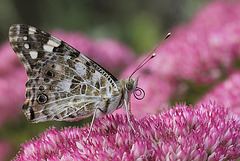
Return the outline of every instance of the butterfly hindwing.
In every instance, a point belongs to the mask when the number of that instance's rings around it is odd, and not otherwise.
[[[29,80],[26,84],[26,100],[22,108],[29,121],[34,122],[40,122],[50,120],[65,120],[70,121],[85,118],[93,114],[94,109],[106,107],[106,109],[113,91],[118,87],[115,82],[117,79],[103,68],[93,61],[69,45],[57,38],[43,31],[27,25],[18,25],[10,26],[9,35],[9,40],[12,47],[22,62],[26,69]]]

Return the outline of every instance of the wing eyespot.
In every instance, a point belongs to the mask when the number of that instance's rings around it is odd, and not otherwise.
[[[53,78],[55,76],[53,71],[49,70],[47,70],[44,74],[45,76],[49,78]]]
[[[39,104],[43,104],[47,102],[48,100],[48,96],[45,94],[39,94],[37,98],[37,101]]]
[[[39,90],[44,90],[44,86],[40,85],[42,86],[39,86]]]
[[[44,82],[46,83],[50,82],[50,79],[48,78],[44,78]]]

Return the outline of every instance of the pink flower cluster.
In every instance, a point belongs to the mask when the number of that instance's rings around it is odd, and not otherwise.
[[[232,75],[225,81],[216,86],[213,90],[206,94],[198,103],[209,102],[209,100],[215,101],[219,104],[223,104],[227,107],[231,109],[229,110],[233,113],[238,114],[240,115],[240,98],[239,100],[240,92],[240,83],[239,85],[240,79],[240,72],[236,72],[236,73]]]
[[[115,40],[107,38],[104,39],[94,40],[91,38],[78,32],[71,32],[67,33],[62,31],[57,30],[50,33],[54,34],[53,35],[68,43],[69,44],[96,62],[107,70],[114,73],[118,73],[123,68],[133,62],[134,58],[134,53],[130,48],[123,44]]]
[[[159,54],[157,59],[153,60],[149,67],[155,73],[163,77],[170,79],[186,80],[198,83],[205,83],[210,84],[220,78],[225,74],[230,72],[235,69],[234,63],[240,56],[240,31],[239,27],[240,23],[239,21],[240,17],[240,3],[231,1],[214,1],[201,10],[193,19],[190,23],[183,26],[177,27],[173,31],[169,41],[155,52]]]
[[[25,90],[25,83],[27,80],[27,78],[25,70],[23,66],[20,62],[17,56],[12,50],[9,44],[10,43],[5,43],[0,46],[0,61],[1,59],[0,68],[0,111],[1,109],[0,116],[0,126],[4,124],[7,120],[13,120],[19,118],[18,116],[22,113],[20,107],[24,100]]]
[[[137,114],[142,114],[146,112],[153,113],[160,111],[172,102],[176,101],[185,94],[189,92],[192,84],[196,86],[201,85],[213,85],[215,81],[219,81],[224,77],[229,76],[237,70],[235,65],[240,56],[240,4],[238,1],[214,1],[201,10],[188,24],[176,27],[173,31],[171,37],[159,48],[156,51],[157,56],[139,72],[134,77],[141,74],[139,81],[139,86],[145,90],[146,98],[140,101],[134,99],[132,100],[133,114],[135,110]],[[128,77],[137,64],[135,63],[127,68],[123,73],[121,77]],[[184,97],[181,99],[186,101]]]
[[[54,128],[48,130],[37,138],[23,145],[23,149],[19,153],[13,160],[17,161],[26,160],[116,160],[201,160],[207,160],[211,161],[222,160],[234,160],[240,158],[240,118],[229,115],[228,110],[219,105],[211,103],[195,107],[188,107],[183,104],[162,112],[161,114],[150,115],[137,119],[132,117],[131,121],[137,132],[134,133],[127,120],[126,116],[122,115],[109,115],[101,119],[98,119],[93,126],[93,130],[88,141],[85,140],[88,134],[89,126],[84,128],[65,128],[60,131]]]

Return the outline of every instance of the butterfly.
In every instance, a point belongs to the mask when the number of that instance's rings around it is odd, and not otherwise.
[[[31,26],[23,24],[13,24],[9,30],[9,41],[12,48],[17,55],[24,66],[29,80],[26,83],[26,99],[22,107],[22,109],[26,117],[30,122],[35,123],[53,120],[60,121],[75,121],[83,119],[93,115],[87,140],[90,135],[95,118],[101,117],[107,114],[111,113],[120,108],[124,105],[127,115],[128,121],[132,129],[136,131],[130,121],[130,116],[131,112],[130,107],[130,97],[133,92],[136,98],[141,99],[144,97],[145,93],[141,88],[137,87],[139,76],[135,79],[131,76],[148,61],[155,56],[154,54],[139,65],[129,78],[118,80],[109,72],[98,64],[80,52],[61,40],[41,30]],[[138,98],[142,94],[144,95]]]

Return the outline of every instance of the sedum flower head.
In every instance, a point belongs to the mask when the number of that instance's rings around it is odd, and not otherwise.
[[[239,86],[240,78],[240,72],[235,72],[237,73],[232,74],[228,79],[218,85],[212,90],[208,93],[200,100],[199,99],[198,103],[208,102],[209,100],[218,102],[219,104],[223,104],[227,107],[231,109],[229,110],[233,113],[240,115],[240,102],[239,98],[240,92],[240,84]]]
[[[191,81],[197,83],[210,84],[223,77],[227,71],[228,75],[231,71],[237,69],[234,65],[239,56],[240,50],[240,32],[239,28],[240,22],[239,20],[240,16],[240,5],[239,1],[214,1],[209,3],[195,15],[193,19],[188,23],[182,26],[178,26],[173,30],[172,35],[163,46],[156,50],[158,54],[158,59],[154,59],[150,65],[149,63],[149,68],[156,74],[162,77],[162,79],[171,79],[183,81]]]
[[[10,120],[14,120],[18,119],[20,114],[22,113],[20,108],[18,108],[24,99],[25,90],[25,86],[24,85],[27,80],[27,76],[26,76],[24,67],[21,64],[17,56],[13,51],[10,46],[9,43],[3,43],[0,47],[0,61],[1,59],[0,68],[0,107],[1,111],[0,116],[0,126],[1,126]]]
[[[113,160],[201,160],[232,160],[240,158],[240,118],[229,115],[228,110],[223,107],[216,104],[211,103],[195,107],[188,107],[182,104],[162,112],[161,114],[149,115],[142,118],[131,118],[131,121],[137,132],[135,134],[130,126],[125,115],[108,115],[101,119],[97,119],[94,125],[89,141],[85,141],[89,128],[87,127],[81,128],[73,127],[65,128],[60,131],[53,127],[37,138],[30,141],[23,145],[23,149],[19,153],[13,160],[17,161],[24,160]]]

